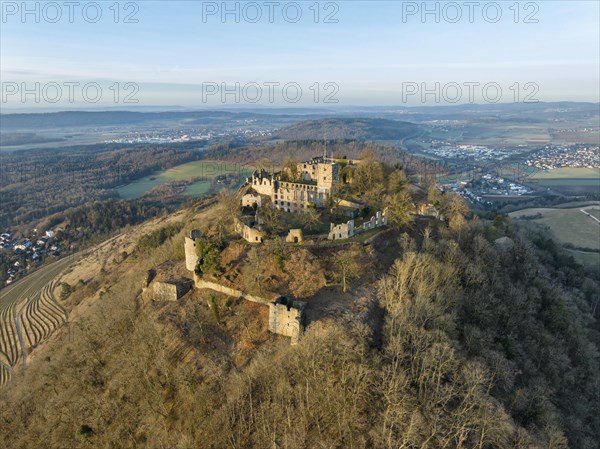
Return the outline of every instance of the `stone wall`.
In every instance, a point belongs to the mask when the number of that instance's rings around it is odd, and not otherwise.
[[[221,285],[217,283],[209,281],[203,279],[199,276],[195,274],[194,279],[195,287],[199,289],[208,289],[231,296],[237,298],[242,298],[249,301],[264,304],[271,303],[272,299],[258,297],[258,296],[251,295],[235,289]]]
[[[247,183],[259,194],[268,196],[272,198],[275,187],[272,175],[267,172],[263,171],[253,173],[252,177],[247,179]]]
[[[437,210],[433,205],[434,204],[426,203],[418,203],[415,207],[415,211],[417,215],[428,216],[438,218],[440,218],[440,214]]]
[[[207,289],[236,298],[241,298],[253,302],[263,304],[269,304],[269,331],[281,335],[291,337],[291,343],[296,344],[303,334],[305,325],[305,311],[307,303],[303,301],[295,301],[282,297],[275,299],[264,298],[248,294],[243,292],[214,282],[208,281],[199,276],[194,273],[194,279],[195,287],[199,289]]]
[[[371,217],[372,218],[368,221],[364,222],[362,226],[362,230],[368,230],[387,225],[387,218],[385,212],[379,211],[378,211],[375,216]]]

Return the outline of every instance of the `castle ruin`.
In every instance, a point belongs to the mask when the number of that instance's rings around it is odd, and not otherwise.
[[[339,175],[340,167],[336,160],[324,157],[316,157],[308,161],[297,163],[295,173],[288,169],[275,173],[270,173],[264,170],[256,170],[251,177],[247,179],[246,186],[257,194],[269,197],[276,208],[289,212],[296,212],[304,210],[310,207],[325,207],[330,197],[333,186],[340,181]],[[243,196],[242,205],[251,201],[247,194]]]
[[[281,335],[291,337],[291,345],[297,344],[304,332],[305,324],[305,311],[307,303],[303,301],[297,301],[284,297],[279,297],[269,305],[269,331]]]
[[[196,239],[201,238],[202,234],[200,230],[192,230],[189,236],[185,236],[184,248],[185,252],[186,268],[189,271],[194,271],[198,263],[199,258],[197,254],[196,245]]]
[[[336,225],[332,223],[330,225],[330,230],[328,236],[328,240],[333,240],[346,239],[351,237],[358,233],[366,231],[387,225],[388,221],[387,216],[387,208],[382,211],[377,211],[376,215],[372,216],[370,220],[366,221],[359,227],[355,227],[355,220],[349,220],[348,222]]]

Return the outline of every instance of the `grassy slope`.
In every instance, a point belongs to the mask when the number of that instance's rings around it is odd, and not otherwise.
[[[532,216],[539,213],[542,214],[542,218],[531,220],[535,223],[548,226],[557,238],[563,243],[570,243],[578,247],[596,249],[600,249],[600,225],[580,211],[580,208],[568,209],[558,209],[534,208],[513,212],[508,215],[514,218],[518,218],[522,216]]]

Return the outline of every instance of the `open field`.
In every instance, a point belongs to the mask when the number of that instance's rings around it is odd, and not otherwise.
[[[585,266],[592,267],[596,267],[596,268],[600,266],[600,253],[586,252],[581,251],[567,250],[567,253],[573,256],[577,262]]]
[[[186,163],[140,179],[117,189],[120,196],[125,199],[134,199],[142,196],[153,188],[166,183],[174,181],[194,180],[194,182],[186,188],[185,195],[196,196],[205,194],[209,189],[214,178],[221,175],[226,175],[239,174],[240,178],[244,178],[250,175],[254,167],[229,162],[204,160]]]
[[[600,214],[600,205],[591,205],[566,209],[554,208],[535,208],[516,211],[509,214],[512,218],[529,217],[533,217],[540,213],[541,218],[536,218],[530,219],[531,222],[548,227],[560,242],[571,244],[579,248],[587,248],[595,250],[600,250],[600,223],[593,218]],[[587,216],[582,210],[583,210],[594,217]],[[586,256],[587,260],[591,261],[590,257]]]
[[[531,179],[596,179],[596,180],[600,179],[600,169],[596,168],[586,168],[566,167],[551,170],[539,171],[531,175]]]
[[[555,143],[583,143],[598,144],[599,140],[599,132],[598,128],[592,125],[583,129],[577,130],[563,130],[560,132],[552,132],[552,138]]]
[[[600,191],[600,169],[596,168],[576,168],[567,167],[551,170],[535,172],[529,176],[529,180],[545,187],[565,187],[569,186],[578,187],[597,187]]]
[[[600,207],[598,208],[587,208],[585,209],[587,213],[600,220]]]
[[[543,143],[547,143],[551,141],[551,137],[548,133],[547,127],[543,124],[534,124],[528,123],[524,124],[515,120],[514,122],[504,122],[496,124],[490,123],[466,123],[458,125],[449,126],[444,129],[433,129],[429,131],[428,137],[436,139],[441,139],[458,144],[513,146],[521,145],[525,143],[533,145]]]

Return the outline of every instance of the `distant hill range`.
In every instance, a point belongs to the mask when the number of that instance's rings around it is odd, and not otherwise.
[[[474,104],[443,106],[374,106],[370,107],[348,106],[327,109],[311,108],[244,108],[221,110],[151,112],[147,111],[69,111],[45,113],[0,113],[0,130],[5,133],[19,131],[39,131],[44,129],[77,128],[87,126],[118,126],[175,123],[189,125],[217,123],[226,120],[258,119],[283,125],[294,124],[280,131],[281,138],[323,138],[323,132],[330,139],[343,137],[347,138],[396,139],[413,132],[411,122],[422,122],[436,120],[518,120],[538,122],[597,117],[600,113],[600,104],[579,102]]]
[[[153,122],[177,121],[185,120],[192,125],[196,119],[206,124],[212,120],[221,120],[234,118],[242,118],[253,115],[248,113],[238,113],[213,111],[185,112],[141,112],[119,111],[100,111],[96,112],[80,111],[64,111],[66,112],[46,113],[1,114],[1,131],[28,129],[66,128],[88,126],[131,125]]]
[[[320,120],[308,120],[293,124],[278,131],[275,137],[286,140],[303,140],[344,139],[367,140],[400,140],[420,134],[420,126],[413,123],[385,119],[369,118],[328,118]]]

